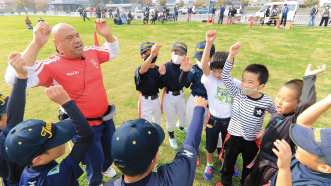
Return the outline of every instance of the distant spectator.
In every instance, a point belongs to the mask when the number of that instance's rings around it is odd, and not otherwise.
[[[85,18],[87,18],[90,22],[90,20],[87,16],[86,10],[83,10],[83,18],[85,23]]]
[[[153,22],[155,26],[155,22],[157,20],[158,16],[156,12],[155,11],[154,9],[153,14],[151,20],[151,24],[153,24]]]
[[[188,8],[188,15],[189,19],[186,20],[189,21],[191,20],[192,8],[190,5]]]
[[[273,19],[270,19],[269,24],[269,26],[272,22],[272,20],[274,20],[274,24],[276,27],[276,21],[278,17],[279,11],[277,6],[275,6],[271,13],[271,16],[269,16]]]
[[[178,13],[179,7],[178,9],[177,3],[174,8],[174,15],[175,13],[174,21],[177,21],[178,17]]]
[[[159,15],[159,19],[158,17],[159,21],[163,22],[162,23],[163,25],[163,23],[166,18],[166,13],[163,13],[163,11],[160,11]]]
[[[168,6],[166,6],[166,14],[167,18],[170,14],[169,15],[170,11],[170,10]]]
[[[286,25],[287,15],[289,11],[289,8],[288,8],[286,3],[285,3],[283,8],[282,9],[282,17],[280,25],[281,24],[284,22],[284,27]]]
[[[324,27],[327,27],[329,16],[330,18],[330,14],[329,5],[327,5],[322,13],[322,18],[319,26],[323,26],[322,25],[324,21]]]
[[[32,27],[31,22],[28,17],[29,16],[26,16],[25,23],[28,29],[33,29],[33,25]]]
[[[80,12],[80,17],[83,17],[83,10],[80,6],[78,9],[79,14]]]
[[[108,11],[109,13],[110,18],[113,18],[112,10],[111,6]]]
[[[89,9],[90,16],[92,19],[92,8],[90,6]]]
[[[118,7],[116,7],[116,11],[117,15],[120,15],[120,12]]]
[[[270,16],[270,5],[265,12],[265,21],[267,17],[268,19]],[[262,26],[264,23],[264,19],[262,22]],[[266,24],[271,25],[269,23]]]
[[[234,16],[235,16],[236,12],[236,10],[234,6],[235,5],[232,5],[229,10],[229,23],[230,25],[232,21]]]
[[[315,4],[310,13],[310,15],[308,25],[309,28],[310,26],[313,27],[315,23],[316,16],[318,12],[317,4],[316,6]]]
[[[132,13],[131,15],[131,11],[129,11],[127,15],[127,24],[130,24],[133,18]]]
[[[99,18],[101,18],[101,11],[99,7],[98,6],[96,10],[97,18],[101,19]]]
[[[144,24],[148,24],[149,16],[149,12],[147,11],[145,11],[143,20]],[[145,21],[146,21],[146,22],[145,23]]]
[[[243,7],[240,9],[240,15],[245,15],[246,13],[246,11],[245,6],[241,6]],[[270,10],[270,9],[269,8],[269,10]]]
[[[124,12],[121,14],[121,18],[122,24],[126,24],[127,20],[127,17],[125,13]]]
[[[114,15],[114,25],[121,25],[122,24],[120,16],[116,13]]]
[[[148,4],[145,9],[148,13],[150,10]]]
[[[211,14],[214,15],[215,15],[216,9],[214,6],[211,10]]]
[[[225,10],[225,5],[222,5],[220,8],[220,11],[218,23],[219,25],[220,21],[222,25]]]
[[[38,21],[38,23],[42,21],[43,22],[45,21],[40,17]]]

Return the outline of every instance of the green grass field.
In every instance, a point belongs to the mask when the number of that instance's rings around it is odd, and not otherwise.
[[[255,26],[249,29],[247,25],[233,25],[229,26],[208,24],[200,22],[178,22],[161,25],[159,21],[156,25],[143,25],[142,21],[134,22],[130,25],[114,26],[112,19],[107,19],[113,34],[119,39],[120,51],[119,56],[115,59],[102,65],[104,84],[107,91],[109,102],[115,104],[117,108],[115,119],[116,128],[120,126],[123,121],[138,118],[137,104],[138,98],[138,93],[135,89],[133,78],[135,68],[142,63],[139,53],[140,45],[146,41],[162,44],[156,64],[161,65],[171,60],[171,46],[178,41],[184,41],[188,47],[188,56],[192,57],[195,52],[194,48],[198,42],[205,40],[205,32],[212,29],[217,30],[218,36],[215,43],[216,51],[228,50],[235,42],[240,41],[242,46],[235,60],[234,68],[231,75],[240,80],[244,68],[250,63],[261,63],[268,67],[271,77],[262,92],[273,98],[282,84],[289,80],[297,78],[301,79],[304,75],[305,70],[309,63],[313,63],[313,68],[326,64],[328,70],[318,76],[316,84],[318,100],[324,98],[331,93],[330,81],[331,67],[329,59],[331,32],[330,28],[320,28],[296,27],[292,30],[277,30],[272,26]],[[0,32],[2,36],[0,42],[0,81],[1,85],[0,92],[9,95],[12,88],[5,81],[4,77],[7,66],[7,59],[10,53],[14,51],[22,52],[32,40],[32,31],[26,29],[24,22],[25,16],[0,16]],[[57,113],[59,106],[48,99],[44,92],[44,87],[28,89],[25,119],[42,119],[57,122]],[[80,34],[86,46],[93,45],[94,22],[83,22],[81,18],[71,17],[63,17],[43,16],[42,18],[53,26],[58,23],[68,23],[75,27]],[[215,168],[212,180],[207,182],[202,178],[206,163],[205,152],[205,132],[203,134],[199,151],[201,164],[196,170],[196,175],[194,185],[215,185],[220,179],[219,171],[221,166],[215,153]],[[170,163],[177,152],[170,147],[167,134],[160,150],[160,160],[159,165]],[[38,59],[45,59],[54,54],[55,50],[52,37],[50,37],[48,42],[39,53]],[[327,111],[316,124],[317,127],[330,127],[331,112]],[[184,141],[186,136],[176,129],[175,135],[180,146]],[[87,185],[86,174],[79,178],[80,185]],[[39,16],[30,16],[31,23],[36,24]],[[239,178],[233,178],[234,185],[239,186]],[[191,89],[186,88],[185,93],[187,99]],[[240,170],[242,167],[241,156],[238,160]],[[270,115],[266,115],[264,125],[268,122]],[[99,35],[99,41],[103,45],[104,39]],[[166,132],[165,117],[162,126]],[[116,179],[121,175],[119,171]],[[110,179],[104,178],[104,182]],[[191,60],[194,65],[195,60]]]

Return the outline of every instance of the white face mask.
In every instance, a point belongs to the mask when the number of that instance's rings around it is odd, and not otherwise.
[[[183,56],[172,54],[172,59],[173,63],[178,64],[180,64],[183,57]]]
[[[243,87],[245,86],[241,86],[241,89],[244,94],[248,96],[253,94],[259,91],[257,90],[259,89],[255,88],[254,89]]]
[[[202,68],[201,61],[198,61],[196,58],[197,64],[198,65],[201,70]],[[210,60],[208,63],[209,67],[210,65]]]

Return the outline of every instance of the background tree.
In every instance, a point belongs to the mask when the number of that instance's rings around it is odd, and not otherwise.
[[[192,4],[195,6],[199,7],[203,6],[203,1],[201,0],[197,0]]]
[[[319,4],[319,0],[305,0],[304,3],[307,7],[311,7],[317,4]]]
[[[38,9],[42,9],[47,8],[47,4],[45,3],[40,3],[36,5],[37,10]]]
[[[181,0],[179,4],[178,3],[178,7],[180,7],[184,6],[184,2],[185,1]]]
[[[159,3],[160,6],[165,6],[167,2],[167,0],[160,0]]]
[[[243,5],[241,6],[247,7],[249,3],[249,1],[247,0],[243,0],[241,4]]]
[[[114,2],[113,1],[109,1],[108,4],[114,4]]]
[[[104,3],[99,3],[98,5],[99,7],[103,7],[104,5]]]
[[[146,5],[151,6],[152,5],[151,0],[145,0],[145,5],[148,6]]]
[[[23,9],[25,6],[23,2],[19,0],[15,0],[15,2],[14,6],[18,9]]]
[[[220,6],[218,7],[225,5],[226,1],[227,0],[218,0],[217,2],[217,6]]]

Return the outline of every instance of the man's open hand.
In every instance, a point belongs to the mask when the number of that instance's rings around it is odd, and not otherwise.
[[[44,90],[49,98],[54,102],[60,105],[62,105],[66,103],[71,100],[68,94],[61,85],[57,86],[52,86]]]
[[[27,69],[24,61],[21,57],[21,56],[18,52],[14,52],[12,53],[11,53],[8,59],[8,63],[15,69],[16,73],[16,77],[22,79],[27,79],[28,70]]]

